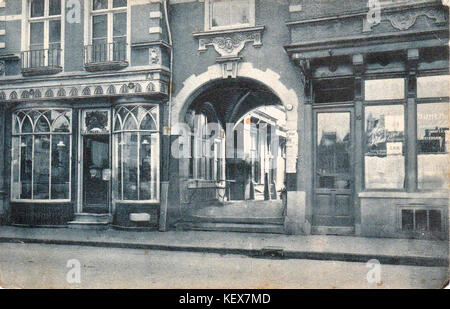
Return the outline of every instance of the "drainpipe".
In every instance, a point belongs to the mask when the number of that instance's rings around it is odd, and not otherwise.
[[[170,49],[170,62],[169,66],[170,70],[169,85],[168,89],[169,93],[168,106],[168,124],[169,134],[166,152],[166,156],[167,163],[165,180],[161,183],[162,189],[162,193],[164,197],[161,204],[160,210],[159,227],[159,231],[167,231],[167,217],[168,201],[170,169],[171,135],[171,117],[172,101],[173,63],[173,47],[172,36],[168,16],[168,4],[169,0],[164,0],[164,15],[166,23],[166,27],[168,34],[168,38]]]

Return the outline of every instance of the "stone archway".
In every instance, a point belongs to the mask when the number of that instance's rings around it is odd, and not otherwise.
[[[280,75],[269,69],[263,71],[254,67],[252,63],[240,63],[237,70],[236,79],[248,80],[255,83],[263,86],[270,90],[279,100],[286,112],[286,127],[287,131],[286,150],[286,173],[297,175],[298,140],[299,141],[298,135],[299,127],[298,119],[300,104],[298,96],[294,89],[289,89],[281,81]],[[225,80],[223,74],[223,69],[220,63],[209,67],[204,73],[197,75],[192,75],[186,79],[177,95],[173,99],[171,110],[171,118],[170,125],[172,135],[177,135],[177,127],[185,123],[185,116],[192,103],[209,87],[213,84]],[[289,233],[298,233],[303,225],[304,221],[305,199],[304,192],[290,191],[287,196],[287,206],[284,223],[285,231]],[[182,187],[187,186],[182,177],[187,176],[181,172],[182,169],[186,170],[186,162],[180,161],[180,191],[183,191]],[[183,203],[183,196],[181,196],[181,203]]]
[[[299,100],[296,93],[293,89],[288,89],[280,80],[280,75],[269,69],[263,71],[253,67],[252,63],[245,62],[239,64],[236,78],[245,78],[260,83],[270,89],[280,100],[286,111],[288,135],[288,139],[286,147],[288,155],[286,168],[288,173],[296,173],[296,163],[298,151],[298,118]],[[172,116],[171,127],[174,128],[179,124],[184,122],[184,116],[188,108],[193,101],[211,82],[223,79],[222,66],[219,64],[209,66],[207,71],[199,75],[191,75],[183,84],[182,88],[173,100],[172,105]]]

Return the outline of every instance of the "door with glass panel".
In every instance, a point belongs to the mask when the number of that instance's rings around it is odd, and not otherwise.
[[[313,226],[338,227],[352,227],[354,223],[353,198],[354,177],[353,174],[353,146],[352,111],[347,109],[336,112],[320,111],[315,111],[315,143],[314,156],[315,162],[313,221]]]
[[[110,146],[110,114],[109,110],[97,109],[99,110],[84,110],[82,113],[82,123],[83,123],[81,135],[81,160],[82,198],[82,212],[87,213],[108,213],[110,210],[111,191]]]

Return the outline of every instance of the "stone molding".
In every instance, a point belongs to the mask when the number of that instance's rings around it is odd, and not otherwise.
[[[168,86],[166,82],[159,80],[151,80],[149,81],[140,81],[122,82],[107,84],[84,84],[74,85],[56,86],[32,87],[8,89],[2,89],[0,92],[0,101],[21,101],[19,102],[32,101],[38,99],[71,99],[78,98],[101,97],[105,97],[131,95],[159,95],[168,96]]]

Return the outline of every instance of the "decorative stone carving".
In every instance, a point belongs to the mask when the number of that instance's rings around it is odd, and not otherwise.
[[[425,9],[427,10],[403,11],[391,14],[386,13],[382,14],[384,20],[388,20],[395,29],[402,31],[410,29],[416,22],[419,16],[425,16],[433,20],[437,24],[446,23],[446,17],[444,11],[436,9]],[[368,32],[372,31],[374,26],[379,24],[368,23],[365,17],[364,22],[364,32]]]
[[[218,54],[222,57],[238,57],[240,52],[243,50],[247,42],[253,42],[253,47],[258,47],[262,46],[262,35],[265,27],[255,27],[253,28],[248,28],[235,30],[207,32],[194,34],[194,37],[199,38],[199,51],[203,52],[207,50],[207,47],[212,45]]]
[[[6,66],[4,61],[0,61],[0,76],[4,76],[5,74],[5,72]]]
[[[394,15],[388,16],[388,18],[391,23],[393,27],[399,30],[406,30],[410,28],[414,25],[416,21],[419,16],[426,16],[430,19],[434,20],[437,23],[441,23],[446,21],[443,11],[428,9],[430,10],[423,11],[407,12]]]
[[[54,93],[53,93],[52,89],[48,89],[45,93],[45,97],[51,98],[54,97]]]
[[[159,64],[160,57],[159,56],[158,50],[156,48],[152,48],[149,53],[150,55],[150,64]]]

